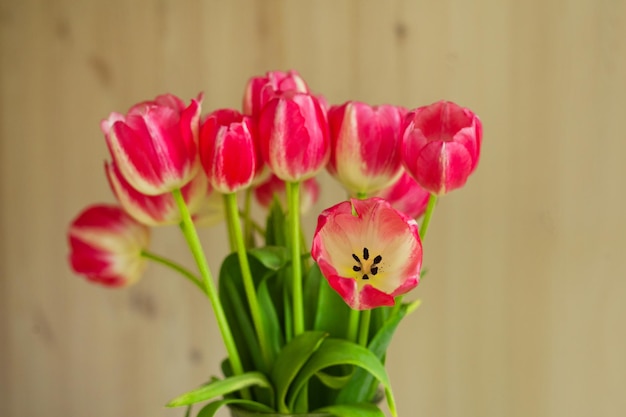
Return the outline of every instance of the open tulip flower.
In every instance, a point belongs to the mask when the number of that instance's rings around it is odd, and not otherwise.
[[[416,222],[402,213],[392,208],[388,201],[378,198],[371,198],[366,200],[352,200],[343,202],[326,210],[320,215],[314,236],[311,254],[316,261],[331,287],[336,290],[351,308],[361,310],[394,305],[394,298],[407,292],[418,285],[422,259],[422,247]]]
[[[134,189],[123,176],[114,162],[105,162],[105,170],[110,186],[114,194],[126,212],[138,221],[149,226],[161,226],[181,223],[181,216],[173,197],[172,193],[167,192],[159,195],[146,195]],[[208,178],[199,170],[195,177],[180,190],[191,214],[195,215],[207,197]]]
[[[101,128],[105,136],[110,153],[121,173],[134,188],[144,194],[151,195],[163,194],[182,187],[194,177],[200,165],[197,153],[201,103],[201,97],[192,100],[190,105],[186,106],[178,97],[169,94],[158,97],[154,100],[140,103],[132,107],[126,115],[111,113],[108,119],[102,121]]]
[[[402,137],[402,123],[406,110],[400,107],[390,105],[372,106],[359,102],[352,101],[339,106],[332,107],[329,111],[328,115],[331,137],[331,156],[328,166],[328,170],[352,195],[368,196],[392,184],[400,175],[402,171],[402,162],[400,144]]]
[[[129,285],[137,281],[144,272],[146,265],[146,261],[141,255],[142,251],[147,248],[150,236],[150,231],[148,227],[139,223],[132,218],[119,206],[101,204],[88,207],[75,218],[70,226],[68,237],[71,250],[70,257],[70,263],[75,272],[85,276],[87,280],[111,287],[116,287]]]
[[[471,111],[446,101],[418,108],[408,114],[404,108],[392,105],[371,106],[354,100],[333,108],[321,95],[314,94],[296,71],[270,71],[264,76],[251,78],[246,87],[242,111],[222,108],[200,116],[202,95],[187,105],[171,93],[132,106],[126,114],[113,113],[100,124],[113,160],[104,164],[111,190],[121,205],[94,205],[82,211],[69,227],[70,264],[75,272],[108,287],[123,287],[139,280],[149,260],[169,269],[193,284],[209,302],[227,354],[222,367],[224,375],[170,400],[167,407],[187,407],[186,416],[212,416],[224,405],[257,413],[287,417],[293,415],[382,416],[376,393],[383,389],[390,417],[399,417],[385,364],[387,349],[400,321],[419,306],[419,300],[405,301],[403,296],[419,284],[423,253],[422,245],[439,195],[463,185],[478,163],[482,134],[481,122]],[[193,268],[148,249],[150,228],[175,223],[196,264]],[[300,216],[315,207],[324,181],[316,177],[324,168],[347,189],[350,200],[332,204],[319,215],[312,241],[307,240]],[[224,220],[228,239],[212,238],[214,247],[226,245],[229,252],[215,277],[197,228]],[[201,410],[191,410],[195,403],[206,403]]]
[[[482,138],[482,126],[480,120],[473,112],[454,103],[446,101],[441,101],[433,104],[415,109],[407,115],[403,141],[403,158],[406,169],[420,184],[423,188],[434,194],[443,194],[463,186],[469,176],[475,169],[478,163]]]

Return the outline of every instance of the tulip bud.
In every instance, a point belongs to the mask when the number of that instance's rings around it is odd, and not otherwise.
[[[276,71],[267,72],[264,77],[254,77],[249,80],[246,86],[243,103],[243,113],[257,118],[266,103],[277,94],[289,91],[304,93],[309,93],[309,89],[306,83],[294,69],[286,72]]]
[[[298,93],[284,93],[269,101],[265,106],[260,116],[259,125],[259,135],[262,157],[275,175],[284,181],[295,182],[315,176],[328,162],[330,151],[327,119],[317,99],[311,95]]]
[[[334,106],[329,110],[328,115],[331,139],[331,155],[327,170],[353,195],[368,196],[390,185],[401,175],[402,163],[400,144],[402,139],[402,121],[406,111],[402,108],[390,105],[372,106],[363,103],[350,101],[340,106]]]
[[[134,189],[122,175],[115,162],[105,162],[105,170],[111,189],[125,211],[138,221],[149,226],[161,226],[181,223],[181,215],[172,193],[168,192],[158,195],[145,195]],[[202,171],[198,171],[195,177],[180,190],[192,216],[198,211],[206,196],[208,185],[208,180]]]
[[[254,189],[254,195],[258,203],[265,208],[269,208],[274,198],[277,197],[284,211],[287,207],[285,183],[273,174],[269,179]],[[319,196],[320,189],[318,181],[313,177],[302,182],[300,193],[300,208],[301,214],[306,214],[317,201]]]
[[[412,177],[405,172],[403,172],[399,179],[395,183],[376,194],[376,196],[389,201],[393,208],[402,212],[410,218],[417,218],[423,215],[427,207],[430,193],[422,188]]]
[[[70,263],[74,271],[85,276],[87,280],[111,287],[116,287],[129,285],[137,281],[145,270],[146,262],[141,253],[149,245],[150,229],[134,220],[118,206],[101,204],[88,207],[75,218],[71,224],[68,235],[71,252],[69,258]]]
[[[108,119],[102,121],[101,128],[105,136],[110,153],[124,178],[139,192],[149,195],[158,195],[183,187],[196,175],[199,165],[197,150],[201,97],[192,101],[188,107],[176,96],[167,94],[158,97],[153,101],[142,102],[132,107],[126,115],[112,112]]]
[[[232,193],[248,187],[256,176],[261,173],[263,165],[257,140],[253,134],[254,130],[251,118],[243,115],[234,110],[224,109],[210,114],[202,124],[200,138],[200,157],[202,165],[214,189],[222,193]]]
[[[459,106],[451,102],[442,101],[416,109],[406,116],[402,150],[405,167],[410,174],[416,179],[425,190],[435,194],[443,194],[463,186],[469,176],[476,168],[479,158],[482,139],[482,126],[478,117],[468,109]]]

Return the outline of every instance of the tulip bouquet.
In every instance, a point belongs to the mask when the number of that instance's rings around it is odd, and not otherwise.
[[[295,71],[271,73],[250,79],[245,90],[242,110],[220,109],[201,117],[202,94],[188,104],[170,93],[135,105],[125,114],[113,113],[100,124],[112,159],[104,164],[107,177],[118,204],[94,204],[78,215],[69,227],[70,263],[74,270],[90,281],[114,288],[136,283],[150,260],[168,266],[195,285],[209,300],[228,355],[222,363],[222,375],[168,402],[169,407],[185,406],[189,417],[192,404],[205,402],[197,416],[212,417],[221,406],[229,406],[234,416],[247,412],[285,414],[315,412],[338,416],[383,416],[378,406],[383,394],[393,417],[398,414],[384,362],[387,348],[400,321],[418,306],[418,302],[403,302],[403,295],[418,285],[422,263],[422,245],[438,196],[463,186],[479,160],[482,133],[481,122],[470,110],[444,101],[410,110],[391,105],[372,106],[356,101],[329,107],[323,97],[311,93],[306,83]],[[320,189],[315,177],[324,168],[346,188],[348,198],[321,212],[311,244],[302,233],[301,216],[316,200]],[[178,224],[196,264],[193,270],[148,249],[151,227]],[[217,271],[209,267],[196,228],[226,218],[231,251]],[[255,198],[266,214],[264,224],[256,220],[250,203]]]

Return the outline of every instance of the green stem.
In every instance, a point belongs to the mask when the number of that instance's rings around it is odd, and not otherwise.
[[[149,259],[156,262],[161,264],[179,273],[199,288],[202,292],[206,293],[205,287],[200,279],[194,274],[183,266],[171,260],[164,257],[148,251],[143,250],[141,254],[143,258]]]
[[[228,243],[230,246],[230,253],[236,252],[237,248],[236,240],[233,229],[227,223],[228,227],[225,229],[228,230]],[[228,215],[228,208],[226,205],[226,199],[222,197],[222,203],[224,207],[224,214],[225,212],[227,217]],[[222,196],[226,197],[226,194],[222,194]]]
[[[224,199],[226,210],[228,227],[231,231],[231,235],[235,240],[235,245],[237,252],[245,290],[251,315],[260,346],[262,356],[267,367],[270,365],[270,348],[263,324],[262,313],[258,300],[255,286],[251,272],[238,212],[236,193],[224,194]]]
[[[286,187],[288,203],[288,227],[290,235],[292,270],[292,284],[294,337],[304,332],[304,315],[302,287],[302,279],[300,241],[300,219],[299,194],[300,182],[287,182]]]
[[[203,281],[207,296],[210,302],[224,343],[229,356],[229,360],[234,374],[239,375],[243,374],[243,368],[239,354],[222,305],[219,299],[209,266],[207,261],[198,235],[180,189],[174,189],[172,193],[182,217],[182,229],[186,240],[196,262]],[[249,391],[244,390],[241,395],[246,399],[251,399]]]
[[[350,309],[349,317],[348,330],[347,339],[353,342],[357,342],[359,328],[360,310]]]
[[[363,310],[361,313],[358,342],[361,345],[366,347],[368,341],[369,335],[369,331],[371,316],[371,310]]]
[[[428,201],[427,206],[422,224],[419,231],[422,244],[425,237],[436,205],[437,199],[437,194],[431,193]],[[397,314],[401,306],[404,297],[403,295],[397,297],[395,301],[395,305],[392,314]]]
[[[425,237],[436,205],[437,199],[437,195],[431,192],[428,202],[426,210],[422,224],[420,230],[420,238],[423,240]]]

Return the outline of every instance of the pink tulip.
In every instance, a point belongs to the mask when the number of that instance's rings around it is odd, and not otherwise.
[[[159,195],[183,187],[196,175],[200,165],[197,152],[201,98],[192,100],[190,105],[186,107],[180,99],[170,94],[159,96],[153,101],[142,102],[132,107],[126,115],[112,112],[108,119],[102,121],[101,128],[105,136],[110,153],[124,178],[137,190],[148,195]]]
[[[275,97],[266,104],[260,116],[259,125],[259,135],[262,157],[275,175],[285,181],[295,182],[315,176],[328,162],[330,151],[329,143],[328,126],[326,115],[316,98],[307,94],[288,92]]]
[[[404,294],[418,285],[422,259],[422,247],[415,220],[392,208],[388,202],[377,197],[364,200],[354,199],[340,203],[326,210],[319,216],[318,223],[314,236],[311,254],[318,264],[322,273],[331,285],[351,308],[361,310],[394,305],[394,297]]]
[[[258,186],[254,190],[254,195],[258,203],[265,208],[269,208],[276,196],[285,211],[287,207],[285,183],[273,174],[270,178]],[[320,189],[319,184],[315,178],[310,178],[302,182],[300,197],[301,195],[300,206],[301,214],[306,214],[317,201],[319,196]]]
[[[479,160],[482,137],[482,126],[478,117],[468,109],[459,106],[451,102],[441,101],[430,105],[418,108],[407,115],[402,148],[404,164],[406,169],[420,184],[426,190],[435,194],[443,194],[463,186],[469,176],[475,169]]]
[[[160,226],[181,223],[181,215],[173,196],[170,192],[152,196],[141,193],[133,188],[123,176],[114,162],[105,162],[105,170],[111,189],[125,211],[138,221],[149,226]],[[206,197],[208,185],[208,180],[202,171],[198,171],[195,177],[180,190],[192,216],[197,212]]]
[[[214,189],[222,193],[232,193],[250,186],[254,178],[262,172],[263,164],[251,117],[244,116],[235,110],[223,109],[210,114],[202,124],[200,138],[200,158],[204,169]]]
[[[393,184],[377,193],[376,196],[387,200],[395,209],[400,211],[412,218],[417,218],[423,215],[426,209],[430,195],[430,193],[422,188],[412,177],[405,172],[403,172],[400,178]]]
[[[277,94],[289,91],[304,93],[309,93],[309,89],[306,83],[294,69],[286,72],[278,71],[273,71],[267,72],[265,76],[254,77],[249,80],[246,86],[243,103],[243,113],[257,118],[266,103]]]
[[[118,206],[101,204],[88,207],[75,218],[71,224],[68,235],[71,252],[69,258],[71,266],[76,273],[84,275],[87,280],[109,287],[116,287],[129,285],[137,281],[144,272],[146,265],[146,261],[141,255],[142,251],[148,246],[150,235],[150,229],[134,220]]]
[[[401,147],[402,133],[401,128],[406,109],[390,105],[372,106],[359,102],[350,101],[340,106],[335,106],[330,109],[328,115],[331,137],[331,155],[328,167],[329,172],[340,181],[349,192],[355,195],[370,195],[393,183],[401,174],[402,168]]]

